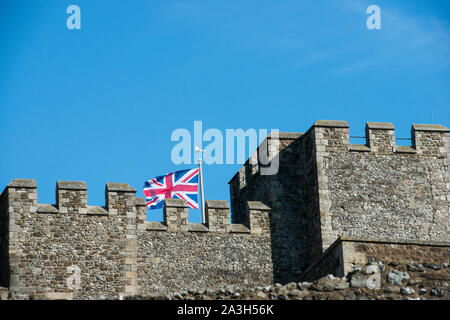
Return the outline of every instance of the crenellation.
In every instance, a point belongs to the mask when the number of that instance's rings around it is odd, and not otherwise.
[[[417,151],[417,153],[425,156],[448,157],[444,154],[448,154],[448,150],[446,148],[446,140],[450,131],[450,130],[445,127],[441,125],[429,125],[413,124],[411,129],[412,141],[413,146]]]
[[[136,190],[127,184],[125,183],[107,183],[105,189],[105,197],[106,207],[110,215],[125,216],[129,213],[136,213],[136,198],[135,196]]]
[[[81,181],[57,181],[56,190],[56,206],[58,207],[59,213],[64,214],[88,214],[87,195],[87,187],[85,182]]]
[[[145,198],[141,197],[136,197],[136,215],[137,223],[140,224],[145,222],[147,218],[146,213],[146,203]]]
[[[330,150],[342,151],[347,150],[350,143],[349,132],[349,124],[345,121],[338,121],[318,120],[311,129],[314,131],[315,147],[316,152],[326,152]]]
[[[37,213],[37,188],[35,180],[29,179],[14,179],[7,187],[4,192],[8,192],[8,200],[10,205],[9,209],[11,213],[26,213],[24,212]]]
[[[391,123],[367,122],[365,132],[366,130],[366,142],[371,151],[380,154],[393,153],[396,149],[395,134],[395,130],[393,124]]]
[[[163,209],[163,215],[164,223],[167,227],[167,231],[172,232],[185,232],[189,231],[188,205],[186,201],[181,199],[165,199]]]
[[[205,219],[206,225],[211,232],[230,233],[230,227],[231,223],[230,218],[230,209],[229,205],[227,201],[211,200],[207,200],[205,207]]]
[[[262,203],[255,201],[247,201],[247,222],[246,226],[250,229],[251,234],[270,234],[270,208]]]

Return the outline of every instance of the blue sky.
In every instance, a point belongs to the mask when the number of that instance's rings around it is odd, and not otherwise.
[[[137,195],[142,197],[142,187],[145,180],[164,173],[191,167],[187,165],[173,165],[170,151],[176,143],[170,141],[171,132],[179,127],[193,131],[193,120],[203,120],[203,128],[232,129],[264,128],[304,133],[317,119],[348,120],[351,135],[364,135],[365,121],[394,122],[397,137],[409,137],[411,123],[438,123],[450,127],[450,2],[437,0],[407,1],[146,1],[137,0],[116,1],[51,1],[0,0],[0,141],[2,152],[0,159],[0,185],[2,189],[14,178],[33,178],[38,182],[38,202],[54,204],[56,180],[82,180],[87,182],[89,205],[104,205],[105,182],[126,182],[138,190]],[[229,200],[228,182],[240,165],[205,165],[205,194],[207,199]],[[73,3],[81,8],[81,30],[68,30],[66,8]],[[381,8],[381,30],[368,30],[366,8],[373,3]],[[192,222],[200,221],[198,211],[191,211]],[[162,220],[162,212],[152,213],[152,220]]]

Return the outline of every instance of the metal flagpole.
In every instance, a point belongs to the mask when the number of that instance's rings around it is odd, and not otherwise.
[[[205,152],[197,146],[195,146],[195,152],[199,152],[200,154],[200,158],[198,159],[199,167],[200,188],[201,207],[202,219],[202,223],[205,223],[205,217],[204,198],[203,182],[202,167],[202,152]]]
[[[205,214],[204,201],[203,184],[202,165],[202,158],[201,158],[198,160],[199,164],[199,168],[200,186],[201,206],[202,219],[202,223],[205,223]]]

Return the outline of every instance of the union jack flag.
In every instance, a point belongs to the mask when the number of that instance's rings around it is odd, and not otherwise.
[[[146,205],[148,209],[155,209],[162,208],[165,198],[169,198],[184,199],[191,208],[198,209],[198,184],[199,168],[183,170],[170,173],[163,176],[159,176],[145,182],[144,187],[144,194],[146,198]]]

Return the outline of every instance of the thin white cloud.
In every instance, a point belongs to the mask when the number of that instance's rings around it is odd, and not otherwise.
[[[348,73],[361,71],[366,69],[373,65],[373,61],[367,60],[360,60],[362,61],[357,61],[335,68],[330,71],[332,74],[339,75]]]
[[[323,64],[329,65],[331,74],[342,74],[363,71],[397,61],[413,64],[425,63],[432,70],[450,67],[450,28],[447,22],[432,16],[413,14],[399,3],[396,7],[380,5],[382,30],[366,30],[366,20],[369,15],[365,12],[369,2],[356,0],[327,4],[326,12],[335,13],[332,21],[323,21],[338,29],[310,28],[302,17],[304,13],[294,14],[285,6],[274,7],[266,21],[267,9],[255,8],[254,15],[250,18],[235,2],[214,2],[202,0],[182,0],[180,1],[167,3],[164,10],[168,15],[181,19],[190,24],[202,25],[206,32],[210,32],[218,39],[222,38],[227,43],[235,42],[238,46],[252,50],[262,50],[268,52],[285,52],[290,54],[295,53],[298,58],[291,60],[293,69],[314,67]],[[361,50],[373,46],[375,52],[367,54],[368,50]],[[349,61],[350,57],[357,57],[357,60]],[[338,17],[346,20],[339,22]],[[367,32],[367,37],[360,31]]]
[[[367,32],[381,32],[383,37],[378,40],[382,46],[383,50],[378,49],[379,55],[375,56],[369,56],[365,59],[343,64],[331,70],[332,74],[340,74],[356,72],[383,64],[395,60],[413,59],[419,64],[426,64],[430,71],[437,70],[441,70],[450,66],[450,29],[449,24],[445,21],[440,20],[434,16],[416,16],[401,10],[401,8],[393,8],[380,6],[381,12],[381,30],[372,30]],[[364,15],[366,3],[361,1],[345,1],[344,6],[347,10]],[[356,49],[358,43],[348,47],[349,52]]]

